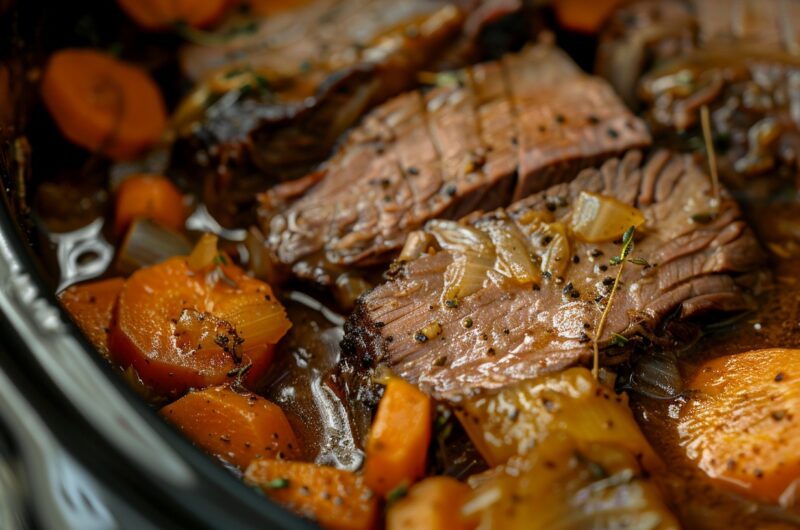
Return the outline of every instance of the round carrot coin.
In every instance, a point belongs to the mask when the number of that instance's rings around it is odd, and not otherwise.
[[[143,28],[154,31],[167,29],[179,23],[183,23],[194,28],[204,28],[219,20],[229,5],[229,0],[118,0],[118,4],[127,15]]]
[[[271,360],[275,345],[291,326],[284,309],[266,283],[251,277],[234,265],[219,263],[197,270],[190,268],[187,257],[176,257],[154,266],[137,271],[126,281],[118,300],[115,320],[109,338],[109,349],[114,360],[124,368],[133,367],[145,384],[161,395],[170,396],[178,395],[190,388],[199,389],[214,385],[241,380],[246,385],[255,383],[263,374]]]
[[[72,142],[90,150],[99,152],[117,160],[132,159],[159,139],[166,125],[167,117],[166,108],[158,86],[143,70],[115,59],[107,54],[93,50],[79,49],[64,49],[53,54],[44,71],[42,83],[42,94],[44,102],[62,133]]]

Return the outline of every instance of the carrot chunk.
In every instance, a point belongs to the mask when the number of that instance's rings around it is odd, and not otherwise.
[[[325,530],[369,530],[377,527],[377,499],[364,485],[361,477],[351,472],[309,463],[262,459],[253,461],[245,472],[245,481],[260,488],[265,494],[277,502],[300,514],[315,519]]]
[[[229,6],[229,0],[117,0],[120,7],[132,20],[145,29],[155,31],[169,29],[177,24],[182,23],[195,28],[202,28],[210,26],[219,20]]]
[[[119,296],[115,322],[109,337],[109,347],[115,361],[125,368],[132,366],[145,384],[161,395],[178,395],[190,388],[203,388],[242,378],[245,385],[251,385],[262,376],[270,362],[275,345],[291,326],[284,309],[275,297],[267,284],[251,277],[238,267],[228,264],[223,256],[217,256],[212,264],[202,269],[193,269],[185,256],[172,258],[163,263],[137,271],[128,279]]]
[[[388,510],[386,526],[387,530],[470,530],[476,527],[475,523],[460,516],[462,506],[470,494],[470,488],[464,484],[450,477],[440,476],[434,476],[426,479],[413,486],[409,491],[407,496],[390,506]]]
[[[97,151],[114,159],[131,159],[159,139],[166,125],[166,108],[158,86],[145,72],[136,67],[117,60],[99,51],[84,49],[64,49],[53,54],[44,71],[41,89],[44,102],[64,136],[73,143],[93,151]]]
[[[575,31],[587,33],[594,33],[598,32],[603,24],[618,6],[622,4],[623,0],[554,0],[553,7],[557,20],[563,27]]]
[[[365,482],[372,490],[381,495],[386,495],[398,486],[409,485],[424,475],[427,451],[431,435],[431,399],[410,384],[399,378],[391,378],[388,383],[371,428],[366,447]]]
[[[110,279],[71,286],[58,295],[61,303],[97,350],[105,357],[109,359],[109,352],[107,339],[116,302],[124,284],[124,279],[120,278]]]
[[[207,452],[244,470],[253,460],[261,458],[278,458],[295,459],[301,457],[300,447],[287,417],[279,406],[258,395],[224,385],[191,392],[169,405],[162,408],[160,413],[183,432],[192,441]]]
[[[679,433],[687,454],[707,475],[734,490],[766,503],[779,503],[785,491],[789,497],[793,496],[794,485],[800,478],[800,417],[796,415],[800,408],[800,350],[777,348],[753,351],[717,358],[703,364],[688,385],[691,398],[681,410]]]
[[[162,176],[145,174],[130,177],[121,183],[116,194],[115,219],[114,226],[117,234],[122,234],[132,221],[138,218],[146,218],[154,221],[174,231],[179,231],[183,229],[187,214],[186,208],[183,201],[183,196],[176,186],[168,179]]]

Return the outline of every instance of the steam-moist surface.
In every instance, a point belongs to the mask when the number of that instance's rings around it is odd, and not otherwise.
[[[277,188],[264,196],[262,221],[268,245],[278,261],[300,277],[329,285],[341,271],[389,262],[409,233],[435,217],[458,218],[472,211],[499,207],[571,177],[576,170],[636,147],[647,146],[651,140],[643,123],[632,115],[605,82],[582,72],[562,50],[541,43],[496,62],[477,65],[461,73],[461,86],[437,88],[428,92],[408,92],[388,102],[369,114],[320,173],[310,178],[318,183],[283,210],[280,204],[297,191],[297,184]]]
[[[485,281],[481,289],[459,300],[455,308],[442,303],[445,272],[456,256],[447,250],[426,254],[404,265],[397,278],[381,285],[363,297],[346,328],[345,349],[355,367],[386,363],[393,371],[439,397],[451,397],[483,389],[499,388],[511,382],[562,369],[591,359],[591,341],[618,268],[608,262],[621,251],[619,242],[585,243],[570,237],[570,247],[562,277],[544,277],[540,283],[521,285],[512,281]],[[642,337],[667,344],[674,339],[660,325],[669,317],[684,321],[711,312],[726,312],[744,310],[751,302],[744,289],[763,260],[763,254],[734,201],[724,193],[717,217],[708,222],[710,180],[688,157],[660,151],[643,164],[641,154],[633,151],[621,159],[612,159],[598,169],[584,170],[571,184],[561,184],[512,205],[504,212],[519,225],[530,211],[551,212],[556,221],[568,222],[574,202],[582,190],[605,194],[640,209],[647,221],[637,232],[635,249],[630,257],[640,264],[627,262],[601,338],[604,365],[621,359]],[[610,345],[615,333],[631,340],[624,345]],[[490,212],[481,218],[497,216],[499,212]]]

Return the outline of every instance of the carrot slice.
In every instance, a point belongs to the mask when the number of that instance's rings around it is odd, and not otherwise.
[[[387,513],[386,530],[470,530],[476,528],[476,522],[467,520],[460,516],[461,508],[471,491],[468,486],[450,477],[440,476],[434,476],[426,479],[413,486],[409,491],[407,496],[390,506]]]
[[[109,358],[109,352],[107,340],[110,329],[113,312],[118,296],[122,289],[125,282],[121,277],[71,286],[59,294],[60,301],[89,340],[104,357]]]
[[[169,29],[179,23],[183,23],[194,28],[202,28],[210,26],[219,20],[229,6],[229,0],[117,0],[119,5],[125,13],[139,25],[144,28],[153,31]]]
[[[253,460],[261,458],[280,458],[293,459],[301,457],[300,446],[287,418],[280,407],[258,395],[225,385],[188,393],[159,412],[196,444],[207,452],[242,469],[246,468]]]
[[[364,485],[361,477],[351,472],[309,463],[262,459],[253,461],[245,472],[245,481],[260,488],[270,498],[302,515],[315,519],[325,530],[369,530],[377,527],[377,499]]]
[[[616,8],[623,3],[624,0],[554,0],[553,7],[557,20],[564,27],[574,31],[588,33],[594,33],[598,32],[603,24],[611,15]]]
[[[148,218],[174,231],[182,231],[188,213],[183,201],[183,196],[176,186],[168,179],[162,176],[145,174],[130,177],[121,183],[117,191],[116,197],[115,220],[114,226],[117,234],[122,234],[131,222],[137,218]]]
[[[387,384],[384,396],[381,400],[370,431],[366,447],[365,482],[372,490],[381,495],[386,495],[398,486],[409,485],[424,475],[427,451],[431,435],[431,399],[410,384],[399,378],[391,378]]]
[[[75,144],[94,151],[98,151],[115,159],[131,159],[159,139],[166,125],[166,107],[158,87],[145,72],[136,67],[117,60],[101,52],[85,49],[64,49],[52,55],[44,71],[41,90],[44,102],[64,136]]]
[[[777,348],[753,351],[717,358],[702,365],[689,384],[691,398],[681,410],[679,433],[688,456],[710,477],[729,487],[762,502],[779,503],[785,491],[790,497],[800,476],[800,388],[800,350]]]
[[[213,264],[199,270],[191,269],[186,257],[175,257],[161,264],[137,271],[128,279],[119,296],[115,323],[109,338],[109,345],[113,358],[123,367],[133,366],[144,383],[163,395],[177,395],[190,388],[202,388],[242,378],[245,384],[252,385],[265,371],[272,357],[274,346],[291,326],[282,307],[267,284],[249,276],[240,268],[227,264]],[[215,261],[224,260],[219,255]]]

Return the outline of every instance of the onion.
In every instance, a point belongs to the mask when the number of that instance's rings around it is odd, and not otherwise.
[[[426,228],[435,238],[441,247],[453,253],[454,257],[453,261],[447,268],[444,275],[444,288],[442,296],[442,303],[447,304],[476,292],[482,288],[488,272],[495,266],[496,252],[491,240],[487,235],[473,227],[468,226],[452,221],[434,220],[427,223]]]
[[[570,244],[566,228],[563,223],[553,221],[553,216],[550,212],[530,210],[519,217],[518,221],[523,232],[533,243],[533,250],[541,257],[541,272],[555,276],[563,276],[570,259]]]
[[[249,256],[248,269],[254,273],[256,277],[265,281],[273,286],[282,284],[286,279],[286,271],[284,271],[277,257],[266,244],[265,239],[261,231],[253,225],[247,232],[244,244],[247,250]]]
[[[115,266],[120,273],[127,275],[143,267],[154,265],[174,256],[187,255],[191,250],[191,244],[184,236],[149,220],[144,218],[136,220],[132,223],[120,248]]]
[[[682,378],[674,356],[667,354],[651,354],[640,359],[634,367],[630,380],[630,387],[635,391],[646,396],[657,399],[672,399],[681,394],[683,390]]]
[[[218,307],[216,315],[233,325],[238,336],[245,341],[242,345],[243,352],[256,345],[274,344],[290,330],[291,324],[282,305],[272,296],[270,301],[266,301],[263,295],[259,293],[251,293],[245,296],[241,295],[231,298],[233,304],[226,307]]]
[[[510,530],[522,530],[548,528],[573,529],[626,528],[646,530],[679,528],[677,521],[665,505],[659,488],[637,461],[636,454],[619,445],[601,440],[586,441],[557,430],[527,453],[514,458],[495,472],[486,482],[470,493],[462,507],[462,513],[477,521],[477,527]]]
[[[611,197],[590,192],[582,191],[577,199],[569,224],[570,231],[578,238],[586,242],[595,243],[615,240],[622,236],[626,230],[632,226],[637,227],[644,223],[645,219],[642,213],[636,208]]]
[[[541,271],[556,277],[563,276],[570,259],[570,246],[566,228],[564,224],[559,222],[555,222],[544,225],[541,230],[542,237],[541,241],[546,247],[545,251],[541,254]]]
[[[218,236],[208,233],[204,233],[192,251],[188,258],[188,264],[191,269],[197,271],[205,269],[213,264],[215,259],[219,254],[217,246],[218,240]]]
[[[493,252],[491,258],[477,255],[468,256],[464,254],[456,255],[453,261],[447,268],[444,274],[444,287],[442,297],[442,304],[446,305],[452,301],[465,297],[476,292],[482,288],[487,277],[487,273],[493,268],[495,256]]]
[[[482,222],[479,227],[483,232],[487,233],[494,245],[497,256],[497,263],[495,269],[502,274],[512,278],[521,284],[530,284],[539,280],[540,275],[532,259],[534,252],[531,242],[507,216],[501,209],[502,215],[498,218]]]
[[[408,235],[402,250],[398,258],[399,262],[407,262],[418,258],[430,248],[435,248],[439,246],[431,234],[423,230],[415,230]]]
[[[426,230],[433,235],[442,248],[455,253],[474,253],[484,255],[491,254],[494,258],[494,247],[490,238],[485,234],[479,230],[473,227],[461,224],[455,221],[441,220],[431,220],[426,225]]]

